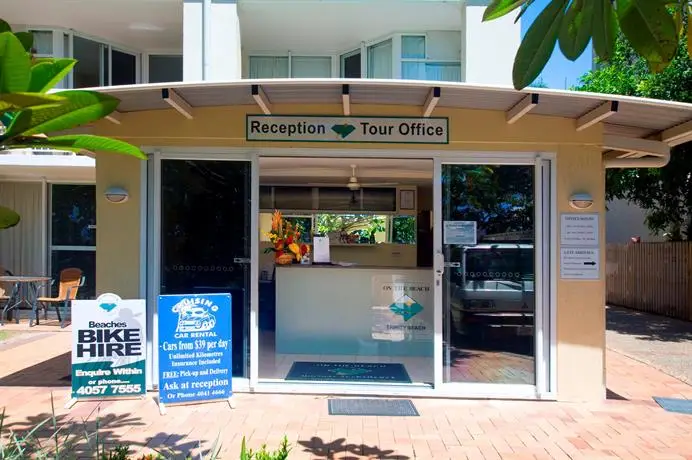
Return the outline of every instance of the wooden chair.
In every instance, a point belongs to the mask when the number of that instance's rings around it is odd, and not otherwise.
[[[61,316],[60,307],[63,306],[63,313],[69,312],[71,301],[75,299],[77,295],[79,287],[83,286],[85,281],[82,270],[78,268],[65,268],[60,273],[58,295],[55,297],[37,297],[37,306],[35,316],[36,324],[39,325],[39,314],[38,310],[42,307],[44,311],[44,319],[47,319],[47,311],[50,305],[54,305],[61,328],[65,326],[63,316]],[[54,285],[54,279],[50,285]]]

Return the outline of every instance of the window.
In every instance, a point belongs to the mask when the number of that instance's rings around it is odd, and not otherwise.
[[[356,50],[341,56],[341,77],[346,78],[362,78],[361,52],[360,50]]]
[[[256,56],[249,57],[249,78],[253,79],[260,78],[288,78],[289,74],[288,57]]]
[[[137,58],[135,55],[112,49],[111,50],[111,58],[112,68],[110,85],[125,85],[137,83]]]
[[[368,78],[383,79],[391,79],[393,76],[393,69],[392,62],[393,54],[392,40],[390,39],[372,46],[368,47],[368,70],[367,72]]]
[[[33,36],[33,46],[34,54],[45,57],[52,56],[54,52],[53,47],[53,31],[42,31],[32,30],[31,32]]]
[[[461,41],[460,34],[455,32],[431,32],[425,35],[402,35],[401,60],[401,79],[418,80],[445,81],[461,82],[461,67],[460,56],[461,50],[460,46]]]
[[[249,78],[293,78],[331,78],[332,74],[332,57],[325,56],[252,56],[249,59]]]
[[[94,185],[64,184],[52,184],[50,189],[51,223],[50,229],[51,269],[51,275],[53,279],[59,279],[60,271],[66,268],[77,268],[81,269],[85,278],[85,284],[78,292],[78,298],[92,298],[95,292],[96,227],[96,194]],[[53,288],[55,295],[59,286],[56,282]]]
[[[416,244],[417,238],[417,224],[416,217],[412,216],[394,216],[392,219],[392,242],[398,244]]]
[[[183,80],[183,60],[182,56],[176,55],[149,55],[149,72],[148,79],[149,83],[176,82]]]
[[[105,84],[106,80],[104,65],[107,61],[104,64],[104,45],[78,36],[73,36],[73,51],[72,55],[78,62],[73,71],[73,88],[99,87]]]
[[[291,65],[291,78],[331,78],[332,74],[331,63],[331,57],[297,57],[290,57]]]

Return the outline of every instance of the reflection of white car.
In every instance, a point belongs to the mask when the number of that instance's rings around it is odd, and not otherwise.
[[[182,312],[180,314],[178,322],[178,331],[207,331],[214,328],[216,321],[215,317],[205,309],[200,307],[192,307],[186,309]]]
[[[532,327],[535,308],[534,275],[534,248],[532,244],[501,243],[492,243],[462,248],[460,267],[452,269],[448,295],[455,329],[460,332],[464,332],[470,323],[497,326],[523,326]]]

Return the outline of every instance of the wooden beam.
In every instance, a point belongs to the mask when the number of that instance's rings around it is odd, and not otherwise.
[[[625,151],[628,158],[635,157],[639,157],[639,154],[662,157],[670,155],[670,146],[663,142],[644,139],[610,135],[603,135],[603,148],[613,150]]]
[[[182,115],[188,119],[193,119],[193,109],[175,90],[167,88],[163,88],[162,91],[162,96],[163,100]]]
[[[439,101],[441,94],[441,87],[433,87],[430,91],[423,107],[423,117],[430,117],[435,108]]]
[[[660,136],[660,140],[672,146],[680,145],[681,144],[692,140],[692,120],[685,122],[671,128],[663,131]]]
[[[271,115],[271,105],[263,90],[260,85],[252,85],[251,89],[253,98],[265,115]]]
[[[506,119],[508,124],[513,124],[536,107],[539,101],[539,94],[533,93],[527,95],[510,109],[506,113]]]
[[[582,131],[596,124],[617,113],[619,105],[619,101],[608,101],[577,119],[577,131]]]
[[[117,111],[113,111],[113,112],[106,116],[105,119],[115,124],[120,125],[122,122],[121,117],[121,113]]]
[[[350,116],[351,114],[350,99],[350,85],[346,84],[342,84],[342,98],[343,112],[345,116]]]

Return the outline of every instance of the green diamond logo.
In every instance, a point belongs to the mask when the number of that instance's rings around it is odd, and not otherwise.
[[[333,373],[337,375],[344,376],[349,376],[362,375],[370,372],[369,370],[362,368],[345,368],[339,367],[341,368],[331,369],[327,372]]]
[[[338,125],[333,125],[331,128],[335,133],[343,139],[344,139],[357,129],[356,128],[356,127],[350,124],[342,124]]]
[[[390,305],[389,309],[395,314],[403,317],[404,321],[408,321],[409,320],[418,314],[423,310],[423,306],[418,303],[413,299],[407,295],[404,295],[394,303]]]

